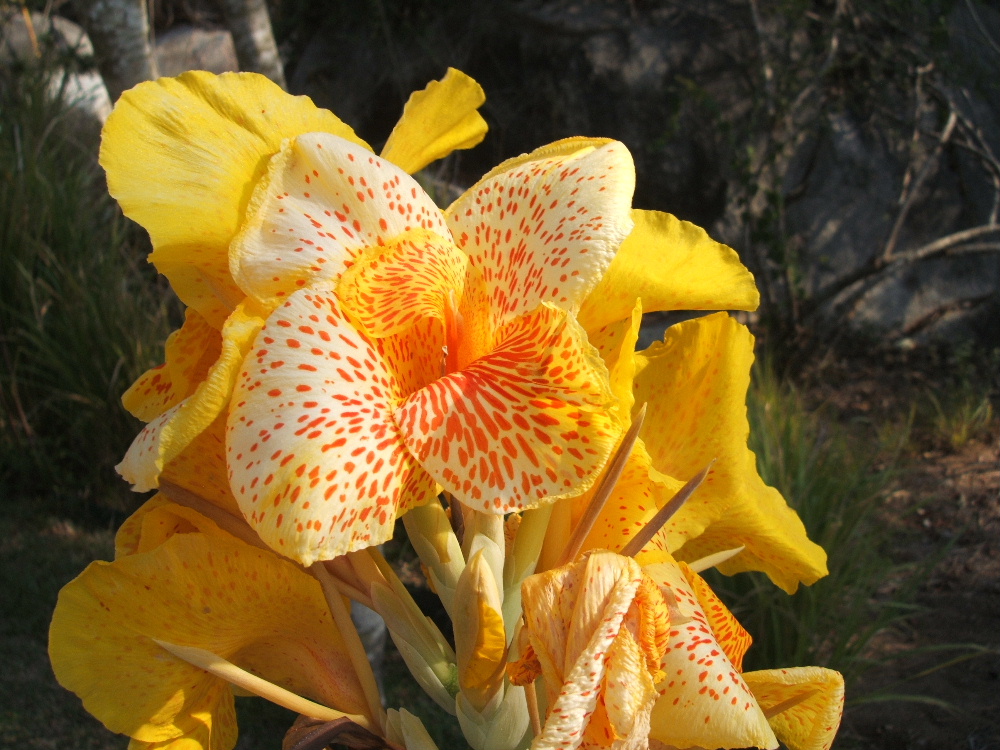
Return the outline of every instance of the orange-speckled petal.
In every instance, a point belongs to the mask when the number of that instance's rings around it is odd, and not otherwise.
[[[49,653],[58,681],[81,697],[86,708],[110,728],[145,742],[162,742],[202,730],[205,712],[214,715],[220,703],[233,701],[228,684],[166,653],[153,639],[205,649],[298,694],[342,711],[365,714],[367,705],[344,644],[331,619],[321,590],[315,579],[280,557],[225,536],[179,533],[148,552],[128,555],[112,563],[95,562],[61,591],[50,630]]]
[[[546,147],[499,167],[463,195],[447,211],[448,222],[456,241],[483,273],[490,295],[495,327],[534,309],[540,302],[548,302],[575,314],[611,263],[616,251],[631,229],[630,207],[635,177],[631,155],[621,142],[572,140]]]
[[[149,423],[135,439],[116,470],[140,492],[158,487],[159,477],[165,466],[175,459],[203,432],[211,426],[228,405],[239,369],[254,337],[264,320],[257,316],[250,305],[240,305],[227,320],[223,329],[220,355],[193,393]]]
[[[220,326],[242,296],[228,275],[228,247],[239,226],[255,183],[264,174],[268,158],[279,150],[282,140],[303,133],[326,131],[364,145],[352,130],[330,112],[318,108],[306,97],[291,96],[264,76],[248,73],[215,75],[199,71],[143,83],[122,95],[104,129],[99,161],[107,171],[109,189],[127,215],[149,231],[154,249],[151,259],[169,280],[184,303],[199,310],[213,326]]]
[[[747,546],[742,553],[719,567],[724,573],[761,569],[780,587],[792,593],[800,582],[811,583],[826,574],[826,555],[820,547],[809,540],[802,522],[776,489],[765,485],[757,471],[755,456],[746,446],[749,432],[745,403],[753,357],[753,338],[748,330],[723,312],[672,326],[663,341],[636,355],[637,371],[634,390],[636,402],[649,404],[642,435],[655,468],[665,474],[687,480],[714,460],[714,464],[705,482],[678,513],[664,526],[656,542],[682,559],[691,560],[740,545]]]
[[[450,373],[411,395],[395,413],[407,446],[425,468],[448,491],[473,508],[492,513],[505,513],[587,491],[606,461],[621,428],[613,415],[614,401],[603,365],[578,325],[561,310],[545,304],[531,314],[522,316],[498,331],[496,349],[459,372]]]
[[[580,322],[589,332],[627,316],[639,297],[646,312],[669,310],[755,310],[759,303],[759,296],[752,276],[732,249],[713,240],[700,227],[662,212],[633,210],[634,227],[600,282],[584,303],[579,314]]]
[[[752,642],[751,636],[716,595],[706,581],[685,563],[680,561],[679,565],[695,594],[716,639],[723,649],[727,657],[737,670],[743,672],[743,659]]]
[[[791,750],[830,750],[841,720],[844,700],[844,682],[841,674],[832,670],[816,667],[799,667],[744,673],[744,678],[756,697],[762,709],[770,715],[770,723],[777,737]]]
[[[271,161],[266,177],[260,181],[247,210],[247,220],[234,242],[230,256],[232,275],[247,294],[272,307],[301,287],[334,284],[346,267],[366,248],[380,245],[411,229],[424,229],[451,238],[440,211],[415,180],[396,166],[352,142],[328,134],[313,133],[288,141]]]
[[[207,375],[209,369],[220,355],[222,336],[194,308],[188,308],[183,326],[168,337],[165,348],[165,362],[141,375],[121,397],[124,407],[137,418],[148,423],[193,393],[197,386]]]
[[[231,485],[246,518],[270,547],[305,564],[382,542],[391,536],[396,514],[435,495],[433,480],[412,460],[391,414],[400,397],[393,374],[388,369],[375,345],[345,319],[332,291],[301,291],[271,315],[257,339],[240,376],[229,417],[227,444]]]
[[[661,665],[665,676],[657,686],[660,695],[652,712],[650,737],[673,747],[736,748],[750,747],[776,748],[777,741],[752,693],[715,638],[708,620],[683,572],[676,564],[666,562],[644,566],[643,571],[658,584],[670,608],[669,644]]]

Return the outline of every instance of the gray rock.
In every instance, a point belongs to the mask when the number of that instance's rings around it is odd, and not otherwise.
[[[239,70],[232,35],[225,29],[206,29],[185,25],[175,27],[159,35],[155,40],[154,50],[160,76],[175,76],[189,70],[204,70],[216,73]]]

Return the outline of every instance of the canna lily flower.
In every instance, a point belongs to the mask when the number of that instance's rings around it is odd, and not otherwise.
[[[141,532],[127,531],[119,538],[119,558],[113,563],[95,562],[61,591],[51,626],[49,653],[59,683],[80,695],[85,707],[113,731],[130,735],[133,748],[230,750],[237,742],[232,684],[321,719],[345,717],[377,729],[343,640],[333,623],[319,585],[310,575],[269,551],[254,548],[220,531],[212,522],[186,509],[162,505],[146,509],[140,516]]]
[[[543,728],[532,744],[532,750],[584,748],[647,748],[651,713],[658,696],[655,684],[663,678],[661,666],[670,633],[668,608],[659,589],[633,559],[598,550],[567,566],[529,577],[523,584],[524,629],[521,658],[507,666],[513,684],[524,685],[544,676],[549,709]]]
[[[396,167],[333,135],[311,134],[287,142],[251,201],[252,211],[232,249],[234,276],[260,306],[278,305],[256,339],[233,396],[227,435],[232,488],[245,515],[268,545],[306,564],[386,540],[397,515],[434,497],[438,484],[466,505],[488,513],[504,513],[575,495],[591,484],[610,453],[619,428],[604,366],[574,318],[584,298],[595,287],[632,225],[628,212],[635,177],[628,150],[614,142],[570,138],[500,165],[442,214],[415,182]]]
[[[144,373],[125,396],[126,408],[148,423],[118,468],[138,492],[156,487],[160,472],[226,408],[239,367],[268,311],[250,302],[231,273],[229,246],[245,219],[250,197],[285,139],[313,131],[336,134],[370,153],[371,149],[334,115],[313,105],[309,98],[290,96],[261,75],[190,72],[175,78],[143,83],[123,95],[104,128],[100,160],[108,175],[109,189],[127,215],[148,230],[154,248],[150,258],[188,308],[186,323],[169,341],[165,364]],[[463,74],[451,69],[443,79],[412,95],[382,154],[410,173],[458,148],[469,148],[482,140],[487,126],[476,110],[485,100],[480,86]]]
[[[755,455],[747,448],[748,426],[745,403],[753,357],[753,338],[747,329],[722,312],[679,324],[667,330],[664,341],[638,353],[633,353],[641,315],[637,306],[630,319],[606,327],[595,337],[609,369],[622,414],[646,403],[647,413],[636,445],[610,500],[582,548],[621,549],[690,478],[712,462],[706,481],[657,534],[650,546],[691,561],[743,545],[745,551],[719,566],[726,573],[760,569],[787,592],[794,592],[800,582],[810,584],[827,573],[825,551],[808,539],[804,525],[777,490],[764,484],[757,471]],[[541,561],[543,569],[556,563],[569,531],[591,500],[586,494],[555,513]]]

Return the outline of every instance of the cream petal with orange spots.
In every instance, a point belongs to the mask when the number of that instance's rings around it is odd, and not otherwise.
[[[254,185],[265,172],[268,159],[277,152],[283,139],[310,132],[329,132],[367,148],[348,126],[331,113],[318,108],[306,97],[291,96],[264,76],[248,73],[215,75],[198,70],[176,77],[143,83],[122,95],[103,130],[100,160],[108,175],[109,190],[127,215],[150,232],[157,268],[168,277],[183,302],[201,312],[212,325],[220,326],[232,308],[219,301],[236,290],[226,272],[228,247],[241,222]]]
[[[619,142],[570,139],[507,162],[486,176],[449,207],[446,213],[453,237],[485,277],[496,327],[547,302],[575,314],[586,296],[593,290],[632,227],[630,208],[635,180],[634,166],[628,150]]]
[[[270,547],[305,564],[385,541],[391,536],[396,515],[435,496],[434,482],[409,455],[392,413],[402,395],[376,346],[345,319],[332,292],[314,290],[296,293],[267,319],[239,378],[229,417],[227,445],[231,487],[246,518]]]
[[[341,637],[332,622],[321,590],[315,579],[280,557],[225,536],[185,533],[175,535],[148,552],[128,555],[112,563],[95,562],[61,591],[50,630],[49,653],[58,681],[81,697],[85,707],[109,728],[144,742],[162,742],[203,732],[207,718],[232,719],[232,691],[227,683],[165,652],[153,639],[205,649],[254,672],[269,681],[325,705],[351,713],[366,714],[367,705]]]
[[[594,482],[614,446],[621,428],[613,414],[615,404],[600,357],[587,342],[584,333],[566,312],[544,304],[532,313],[519,317],[497,331],[495,349],[458,372],[452,372],[409,396],[394,414],[408,448],[440,485],[470,507],[493,514],[521,510],[586,491]]]
[[[136,418],[149,422],[193,393],[197,386],[206,376],[210,367],[218,358],[221,348],[221,335],[194,308],[187,308],[183,327],[172,333],[166,341],[164,363],[145,372],[122,396],[123,405]]]
[[[254,337],[263,323],[252,304],[243,304],[230,316],[223,329],[220,355],[191,395],[150,422],[134,440],[122,461],[116,468],[120,475],[132,484],[135,491],[147,491],[158,486],[160,474],[169,463],[176,458],[204,431],[209,428],[228,405],[239,369]]]
[[[717,596],[705,580],[684,562],[679,562],[678,565],[694,592],[714,636],[735,668],[742,672],[743,659],[752,642],[750,635]]]
[[[307,134],[287,141],[271,161],[265,178],[259,183],[247,210],[247,219],[232,246],[230,260],[232,275],[246,293],[271,308],[299,288],[336,282],[342,272],[366,248],[383,244],[400,234],[415,229],[425,229],[450,239],[442,213],[415,180],[400,168],[351,141],[324,133]]]
[[[637,367],[634,390],[636,403],[648,403],[647,417],[641,434],[654,466],[659,472],[686,480],[716,460],[705,481],[677,514],[664,526],[654,543],[689,561],[742,544],[747,548],[720,568],[725,574],[746,570],[763,570],[779,586],[792,593],[800,582],[811,583],[827,573],[825,551],[809,540],[802,522],[777,490],[764,484],[757,471],[755,456],[746,446],[749,432],[745,403],[753,357],[753,338],[747,329],[722,312],[673,326],[666,333],[665,340],[636,355]]]
[[[584,302],[579,314],[579,321],[589,332],[628,316],[639,298],[645,312],[677,310],[755,310],[759,303],[759,296],[752,276],[732,249],[713,240],[700,227],[662,212],[633,210],[634,229],[624,241],[606,273]]]
[[[485,138],[488,126],[477,110],[485,101],[485,93],[476,81],[455,68],[449,68],[443,80],[430,82],[424,90],[412,93],[404,108],[402,115],[389,137],[381,153],[382,157],[392,162],[408,173],[413,174],[434,161],[443,158],[455,150],[472,148]]]
[[[678,748],[700,747],[707,748],[776,748],[778,743],[752,693],[717,641],[695,593],[679,566],[669,562],[643,565],[643,571],[658,584],[670,610],[669,643],[661,664],[665,677],[656,685],[660,695],[652,711],[650,738]]]
[[[835,671],[818,667],[799,667],[744,673],[743,677],[754,693],[761,707],[769,716],[770,724],[778,738],[791,750],[830,750],[841,721],[844,699],[844,683],[842,675]]]

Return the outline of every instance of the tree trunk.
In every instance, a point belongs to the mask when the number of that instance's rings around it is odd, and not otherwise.
[[[143,81],[155,79],[158,74],[150,40],[150,30],[145,0],[75,0],[82,21],[93,45],[98,66],[112,101],[116,101],[123,92]]]
[[[238,62],[241,70],[262,73],[283,88],[287,88],[282,63],[279,56],[265,0],[219,0],[234,41]]]

